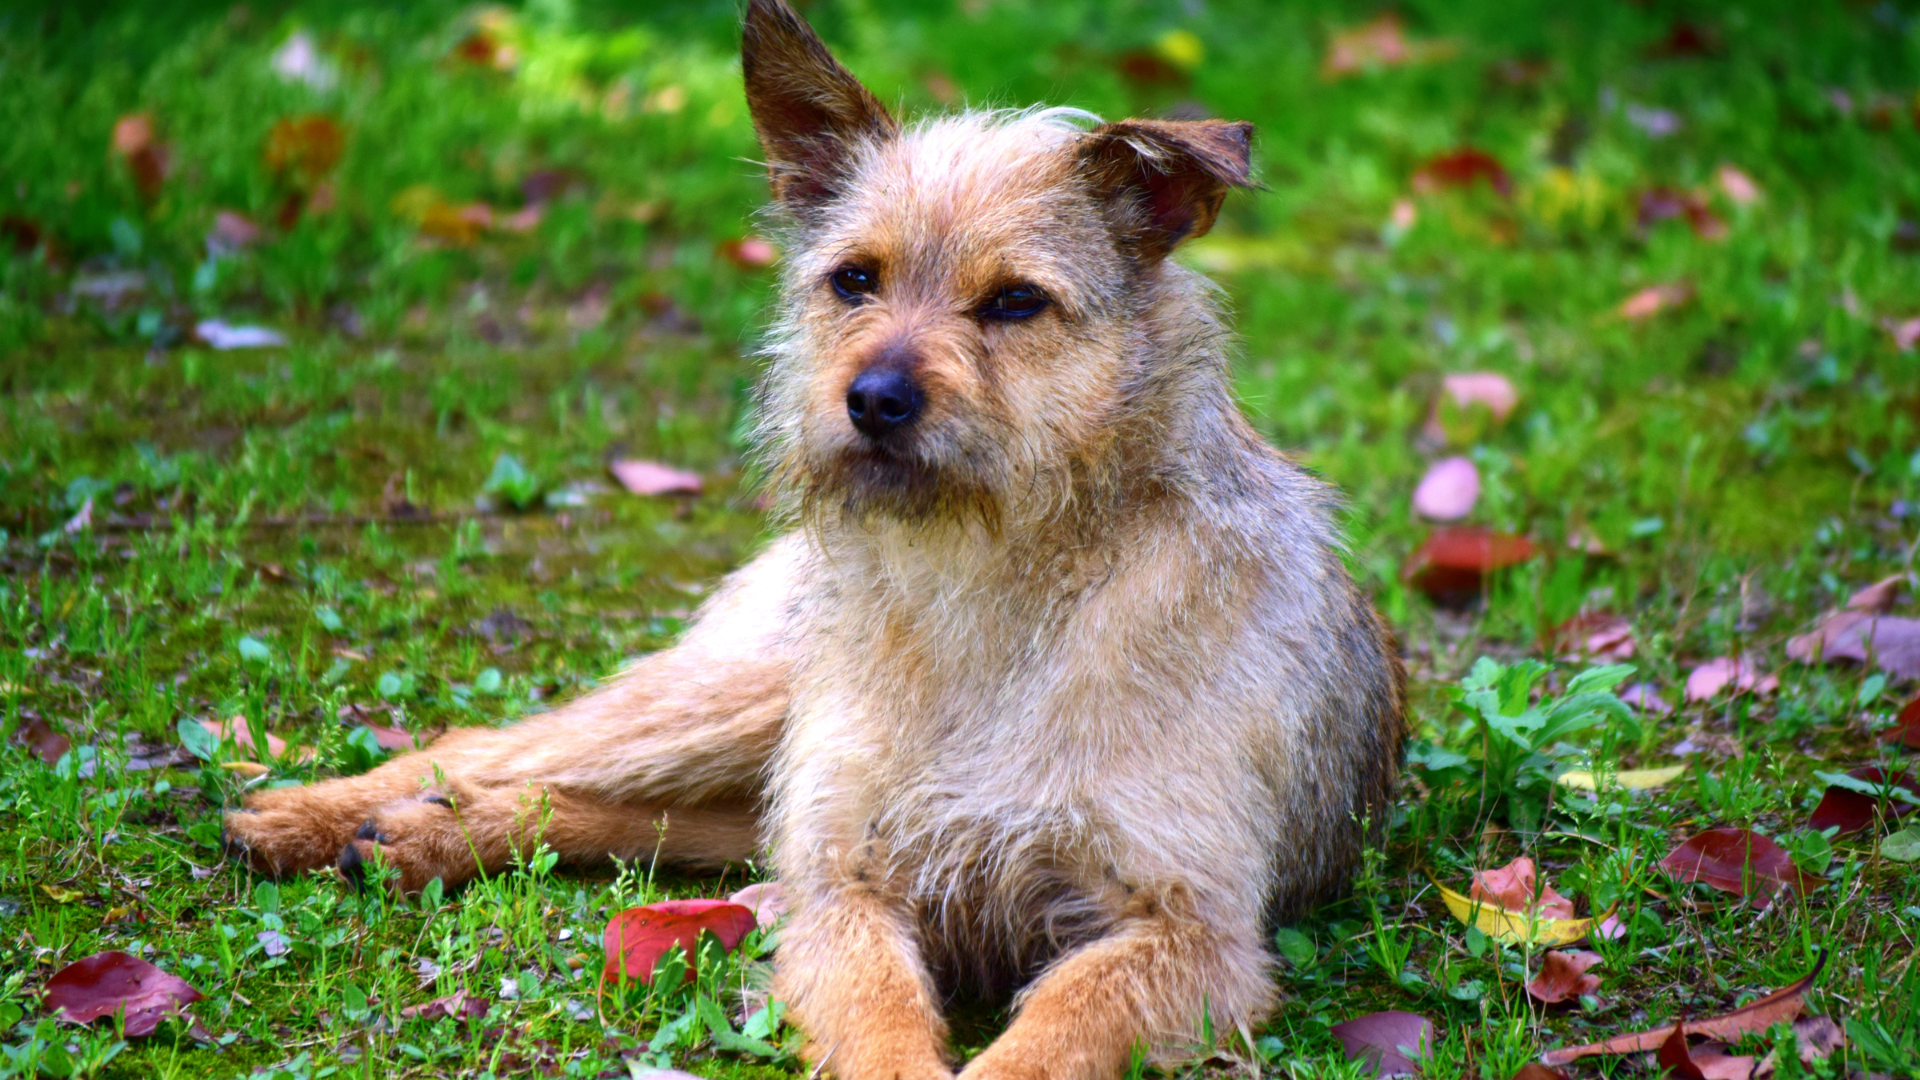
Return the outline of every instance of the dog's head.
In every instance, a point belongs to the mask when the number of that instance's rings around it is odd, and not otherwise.
[[[1123,420],[1148,408],[1157,333],[1180,333],[1180,313],[1162,311],[1165,256],[1179,241],[1208,231],[1229,187],[1248,185],[1250,124],[1135,120],[1094,126],[1088,115],[1067,110],[961,114],[903,128],[781,0],[751,0],[743,29],[746,94],[790,241],[761,428],[775,474],[803,512],[831,510],[906,520],[976,516],[993,523],[1020,508],[1060,502],[1080,476],[1109,460]]]

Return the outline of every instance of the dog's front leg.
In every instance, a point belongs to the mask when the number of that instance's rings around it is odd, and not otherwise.
[[[815,1067],[844,1080],[951,1080],[944,1052],[946,1032],[907,910],[900,900],[857,878],[800,896],[781,935],[774,990],[775,997],[787,1003],[797,1026],[809,1036],[806,1056]]]
[[[1261,1019],[1270,1007],[1274,991],[1259,933],[1252,924],[1234,931],[1206,924],[1185,892],[1177,887],[1149,898],[1144,891],[1129,904],[1130,912],[1109,933],[1057,961],[1022,995],[1017,1015],[1006,1031],[963,1070],[959,1080],[1111,1080],[1124,1074],[1137,1047],[1154,1052],[1157,1058],[1176,1060],[1212,1050],[1199,1044],[1204,1017],[1221,1036]]]

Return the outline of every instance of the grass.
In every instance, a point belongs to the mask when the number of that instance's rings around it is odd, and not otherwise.
[[[42,720],[74,747],[53,766],[11,742],[0,753],[0,1076],[612,1075],[664,1063],[717,1077],[800,1075],[775,1012],[755,1022],[765,1053],[735,1043],[772,941],[703,961],[691,987],[594,993],[606,916],[652,897],[716,894],[727,882],[536,865],[418,903],[357,897],[322,876],[265,885],[219,859],[217,814],[250,784],[300,782],[372,764],[364,720],[421,730],[512,719],[574,692],[673,636],[703,587],[766,537],[739,440],[770,271],[737,251],[764,194],[738,84],[731,2],[613,6],[536,0],[517,10],[293,4],[67,7],[0,15],[0,388],[0,709],[9,732]],[[1803,824],[1828,772],[1897,757],[1874,737],[1916,688],[1856,667],[1789,664],[1783,642],[1865,583],[1913,569],[1920,538],[1920,362],[1885,327],[1920,315],[1920,16],[1911,5],[1410,3],[1400,8],[1423,61],[1329,81],[1319,71],[1331,36],[1375,12],[1328,3],[819,3],[808,14],[880,97],[917,111],[950,101],[1077,104],[1110,116],[1187,109],[1256,121],[1263,193],[1232,197],[1217,230],[1181,255],[1221,281],[1243,335],[1238,388],[1261,430],[1349,494],[1353,568],[1401,634],[1414,682],[1417,763],[1356,892],[1279,936],[1284,1003],[1224,1072],[1353,1076],[1329,1026],[1380,1008],[1424,1013],[1444,1032],[1425,1074],[1503,1080],[1543,1048],[1718,1011],[1798,978],[1830,952],[1810,1008],[1850,1020],[1851,1047],[1810,1074],[1910,1073],[1920,1044],[1917,871],[1878,854],[1875,834],[1826,838]],[[1676,704],[1687,671],[1706,657],[1745,655],[1782,678],[1778,694],[1683,704],[1671,718],[1606,719],[1521,755],[1491,754],[1461,688],[1476,660],[1554,659],[1543,638],[1583,610],[1631,619],[1637,674]],[[1454,923],[1432,889],[1525,853],[1588,912],[1617,907],[1627,934],[1604,942],[1597,1000],[1543,1009],[1518,989],[1539,959]],[[1437,453],[1470,455],[1486,481],[1474,522],[1532,536],[1544,554],[1501,574],[1464,610],[1435,607],[1400,572],[1423,535],[1409,493]],[[138,952],[196,985],[210,1046],[171,1022],[145,1040],[41,1021],[38,989],[60,965],[107,948]],[[1774,836],[1829,883],[1759,914],[1657,869],[1673,842],[1717,824]],[[231,742],[175,769],[128,769],[128,756],[178,744],[181,721],[240,715],[300,747],[251,780]],[[1521,394],[1511,421],[1448,414],[1440,440],[1420,433],[1443,373],[1504,373]],[[700,498],[640,499],[612,491],[603,464],[615,454],[673,462],[708,478]],[[1652,792],[1550,793],[1559,770],[1685,762],[1686,776]],[[1467,144],[1499,160],[1512,186],[1412,193],[1422,163]],[[1654,188],[1703,192],[1724,239],[1639,213]],[[144,112],[167,161],[156,184],[111,149],[116,120]],[[218,352],[189,333],[205,318],[280,330],[285,347]],[[491,1005],[474,1021],[402,1016],[402,1008],[464,989]],[[1692,298],[1643,321],[1619,314],[1636,290],[1677,281]],[[319,59],[310,83],[276,74],[272,58],[303,33]],[[1005,1017],[988,1007],[966,1012],[956,1048],[977,1052]],[[208,243],[222,209],[263,226],[250,244]],[[1738,206],[1714,179],[1724,163],[1753,179],[1763,200]],[[1586,1062],[1581,1075],[1641,1075],[1644,1062]],[[1561,664],[1541,684],[1555,695],[1584,664]]]

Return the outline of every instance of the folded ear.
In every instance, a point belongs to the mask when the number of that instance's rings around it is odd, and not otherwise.
[[[1250,148],[1252,124],[1235,121],[1162,121],[1133,119],[1105,125],[1090,131],[1082,152],[1084,165],[1096,190],[1108,203],[1123,245],[1141,259],[1161,258],[1184,239],[1204,235],[1212,226],[1229,188],[1251,187]]]
[[[743,25],[742,63],[749,111],[765,152],[775,196],[798,210],[832,198],[854,142],[893,137],[899,126],[872,94],[833,58],[820,38],[783,0],[750,0]]]

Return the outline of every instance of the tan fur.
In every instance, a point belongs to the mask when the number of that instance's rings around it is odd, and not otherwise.
[[[789,235],[762,405],[762,447],[795,530],[736,573],[678,644],[572,704],[506,729],[456,732],[361,777],[256,795],[226,822],[233,841],[266,873],[384,860],[406,888],[498,870],[540,838],[573,861],[649,853],[709,866],[766,844],[793,905],[776,960],[776,994],[789,1003],[816,1060],[845,1080],[937,1080],[950,1076],[940,1002],[957,988],[1020,992],[1012,1026],[963,1071],[971,1077],[1110,1080],[1140,1043],[1168,1055],[1193,1051],[1205,1018],[1220,1033],[1259,1021],[1274,998],[1264,927],[1341,887],[1388,796],[1403,740],[1401,669],[1386,631],[1341,564],[1331,492],[1261,442],[1231,401],[1222,327],[1207,283],[1162,256],[1211,225],[1228,188],[1249,183],[1245,125],[1136,121],[1094,127],[1069,112],[970,114],[899,126],[778,0],[752,0],[746,34],[747,91]],[[924,409],[902,437],[868,441],[847,420],[848,385],[876,363],[905,368],[924,391]],[[1038,287],[1052,306],[1020,322],[980,317],[982,301],[1012,284]],[[880,286],[857,303],[827,284],[850,261],[872,269]]]

